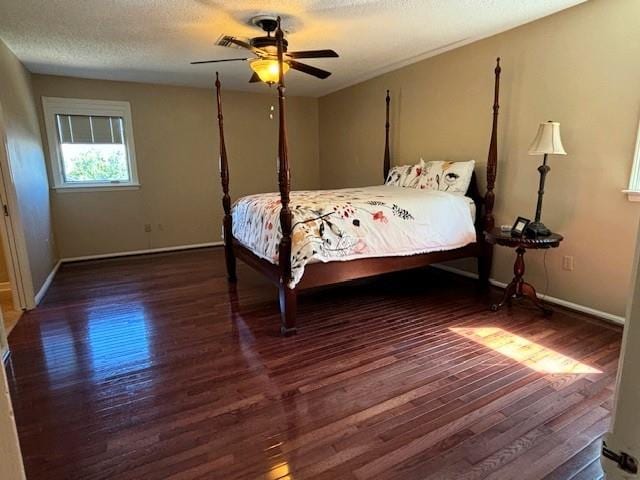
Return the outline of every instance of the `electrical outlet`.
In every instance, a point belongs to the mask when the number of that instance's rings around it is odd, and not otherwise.
[[[152,225],[150,224],[145,224],[144,226],[144,230],[147,234],[148,233],[152,231]]]
[[[569,271],[573,271],[574,269],[574,257],[572,256],[564,256],[563,259],[562,268],[565,270]]]

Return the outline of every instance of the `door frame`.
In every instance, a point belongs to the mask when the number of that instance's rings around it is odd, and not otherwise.
[[[35,309],[35,296],[23,228],[9,160],[9,148],[2,105],[0,104],[0,215],[2,219],[0,223],[0,232],[6,248],[4,253],[12,289],[14,304],[18,309]],[[6,207],[6,213],[2,210]]]
[[[608,448],[617,454],[624,453],[629,455],[637,462],[640,455],[640,422],[636,413],[638,402],[640,398],[640,388],[638,387],[636,371],[640,361],[640,355],[635,347],[640,339],[640,325],[636,323],[640,318],[640,225],[637,232],[631,284],[628,293],[624,328],[615,384],[614,400],[611,412],[611,421],[609,429],[604,438]],[[601,463],[607,479],[614,480],[637,479],[638,475],[624,471],[620,466],[610,459],[601,454]]]
[[[17,198],[9,161],[9,149],[4,116],[2,105],[0,104],[0,215],[2,219],[0,223],[0,234],[5,243],[5,257],[12,289],[14,305],[24,309],[36,308],[35,297],[26,244]],[[0,445],[7,454],[0,465],[0,476],[13,480],[25,480],[25,474],[23,460],[11,405],[11,400],[6,377],[5,364],[9,354],[9,349],[4,327],[2,316],[0,311]],[[7,215],[3,211],[6,205]]]

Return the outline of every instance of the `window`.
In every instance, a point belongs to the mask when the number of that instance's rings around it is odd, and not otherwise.
[[[628,189],[623,191],[628,194],[628,199],[631,201],[640,202],[640,125],[638,131],[631,175]]]
[[[139,187],[135,158],[130,106],[128,102],[88,100],[43,97],[43,105],[54,187],[59,190],[96,189],[108,190]]]

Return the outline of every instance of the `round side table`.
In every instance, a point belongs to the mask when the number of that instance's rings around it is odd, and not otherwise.
[[[513,298],[517,299],[524,298],[528,299],[546,315],[550,315],[553,311],[541,301],[537,296],[535,288],[530,284],[524,281],[525,266],[524,257],[526,250],[531,249],[542,249],[557,248],[563,239],[561,235],[554,233],[548,236],[531,238],[524,236],[520,237],[512,236],[510,232],[503,232],[499,228],[495,228],[485,233],[485,238],[488,243],[507,247],[514,248],[516,252],[516,259],[514,265],[514,277],[505,289],[502,300],[498,303],[494,303],[490,307],[492,311],[498,311],[506,304],[510,306]]]

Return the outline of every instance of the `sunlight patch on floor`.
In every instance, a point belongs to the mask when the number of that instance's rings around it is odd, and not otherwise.
[[[267,480],[293,480],[293,478],[290,474],[290,468],[287,462],[285,462],[271,469],[267,474]]]
[[[474,341],[527,366],[536,371],[549,374],[577,374],[602,373],[601,371],[558,352],[497,327],[477,327],[473,328],[451,327],[451,331]]]

